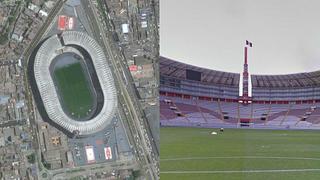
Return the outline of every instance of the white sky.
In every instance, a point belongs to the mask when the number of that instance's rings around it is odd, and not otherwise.
[[[204,0],[160,0],[160,55],[186,63],[208,68],[232,72],[241,72],[243,63],[243,49],[246,38],[253,42],[253,47],[249,52],[249,67],[251,74],[283,74],[319,70],[320,68],[320,0]]]

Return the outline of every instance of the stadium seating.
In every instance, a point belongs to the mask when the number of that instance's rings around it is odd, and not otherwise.
[[[236,127],[243,125],[258,128],[320,128],[320,71],[281,75],[251,75],[252,96],[251,103],[244,105],[239,102],[239,92],[240,74],[213,70],[186,64],[163,57],[160,57],[160,89],[161,123],[168,125],[200,126],[213,127],[221,126]],[[170,109],[170,106],[162,102],[169,99],[176,110]],[[313,105],[318,108],[312,110]],[[192,78],[192,72],[195,77]]]
[[[239,127],[241,123],[240,119],[250,119],[250,127],[269,128],[320,128],[320,109],[314,110],[310,116],[304,120],[303,119],[307,112],[310,112],[312,104],[256,104],[244,105],[233,102],[229,102],[209,101],[193,99],[185,99],[178,97],[172,97],[160,96],[160,121],[162,125],[187,126],[216,127]],[[165,102],[165,100],[170,100],[170,103]]]
[[[117,105],[117,100],[116,91],[113,78],[107,61],[103,51],[96,41],[84,33],[75,31],[67,31],[62,33],[61,38],[63,38],[64,45],[62,45],[57,35],[52,36],[45,41],[39,49],[35,58],[34,69],[35,79],[46,111],[50,119],[55,123],[72,133],[77,132],[81,135],[88,135],[99,131],[107,126],[113,120]],[[86,121],[78,121],[71,118],[65,114],[59,100],[58,94],[55,89],[55,85],[51,77],[49,69],[51,63],[58,54],[58,49],[70,45],[76,45],[85,49],[91,57],[97,76],[99,80],[104,97],[104,103],[101,111],[94,117]]]

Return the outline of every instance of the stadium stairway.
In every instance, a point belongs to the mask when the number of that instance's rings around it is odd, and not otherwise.
[[[270,102],[269,107],[267,113],[267,114],[264,125],[266,125],[269,119],[270,114],[271,110],[271,104]]]
[[[187,111],[188,112],[190,112],[188,107],[184,106],[179,106],[178,108],[178,106],[174,100],[172,100],[172,105],[176,107],[179,112],[181,112],[181,115],[188,121],[186,122],[191,122],[189,118],[188,117]]]
[[[306,118],[306,121],[311,123],[310,127],[311,126],[319,126],[320,128],[320,104],[315,104],[312,106],[316,108],[312,110],[312,108],[310,108],[310,110],[311,114]]]
[[[280,126],[283,125],[284,121],[285,121],[289,113],[292,106],[290,103],[287,111],[285,115],[284,117],[283,115],[283,118],[281,122],[280,121]]]
[[[208,123],[208,121],[206,117],[204,115],[198,103],[198,100],[195,100],[197,108],[198,108],[198,110],[201,114],[206,123]]]
[[[224,117],[222,111],[220,100],[219,98],[218,101],[218,105],[221,118],[222,121],[224,121]]]

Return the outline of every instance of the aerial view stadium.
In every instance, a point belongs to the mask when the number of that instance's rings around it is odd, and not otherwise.
[[[244,51],[244,62],[242,74],[232,73],[202,68],[186,64],[163,57],[160,60],[160,107],[161,141],[161,178],[167,179],[264,179],[267,174],[270,179],[301,179],[305,177],[312,179],[320,176],[320,154],[318,150],[320,146],[318,142],[320,125],[320,71],[280,75],[249,75],[248,68],[248,49],[252,47],[252,42],[246,41]]]
[[[28,126],[28,130],[23,127],[14,127],[31,133],[22,135],[31,139],[22,147],[28,155],[14,154],[27,160],[20,163],[32,170],[31,175],[38,179],[159,179],[158,151],[159,143],[158,89],[154,88],[158,81],[153,75],[157,69],[157,61],[158,43],[157,26],[153,26],[153,19],[156,15],[156,9],[148,9],[150,5],[141,2],[130,5],[126,1],[121,3],[105,1],[67,0],[47,3],[53,8],[47,18],[41,21],[42,27],[32,38],[26,39],[30,45],[25,50],[25,54],[20,56],[20,61],[10,63],[16,63],[23,75],[24,84],[23,88],[11,86],[26,96],[19,95],[16,107],[25,107],[27,112],[21,112],[15,109],[16,116],[12,116],[21,124]],[[28,12],[39,7],[29,2]],[[129,24],[128,18],[134,16],[139,18],[132,20],[136,25]],[[3,137],[0,128],[0,147]],[[3,175],[1,169],[9,169],[0,167],[0,180]],[[137,67],[136,71],[130,71],[131,66]],[[25,179],[24,175],[15,178]],[[7,173],[6,177],[14,177]],[[12,136],[7,133],[6,138]],[[26,98],[24,102],[20,97]],[[20,131],[15,134],[20,136]],[[111,16],[110,12],[116,13]],[[38,15],[34,13],[33,18]],[[143,32],[147,34],[138,35]]]
[[[0,150],[0,180],[12,179],[71,180],[142,179],[159,180],[159,116],[158,81],[159,33],[159,0],[122,0],[118,1],[98,0],[91,1],[83,0],[19,0],[15,1],[0,1]]]
[[[117,104],[117,99],[112,75],[106,62],[104,53],[98,44],[90,37],[84,33],[75,31],[68,31],[50,37],[43,43],[37,52],[34,63],[34,69],[35,79],[46,113],[51,121],[66,130],[70,133],[80,135],[86,135],[94,133],[106,127],[111,121],[114,115]]]

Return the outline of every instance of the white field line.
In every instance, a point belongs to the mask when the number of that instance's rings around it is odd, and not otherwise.
[[[161,174],[223,174],[240,173],[279,173],[298,172],[315,172],[319,171],[320,173],[320,169],[266,169],[264,170],[227,170],[209,171],[160,171]]]
[[[193,160],[199,160],[216,159],[277,159],[294,160],[305,160],[320,161],[320,158],[302,157],[291,157],[267,156],[235,156],[217,157],[212,157],[208,156],[210,157],[188,157],[174,158],[170,158],[160,159],[160,162],[169,161],[176,161]]]

